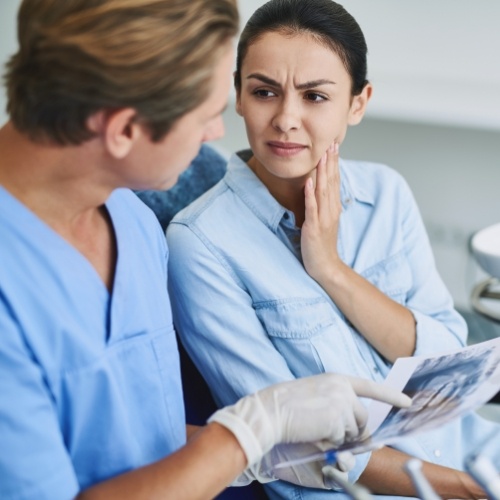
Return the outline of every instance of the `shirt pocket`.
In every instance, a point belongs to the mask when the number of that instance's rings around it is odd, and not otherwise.
[[[397,254],[377,263],[364,271],[359,273],[386,295],[396,302],[402,305],[406,304],[407,298],[412,286],[412,279],[411,270],[407,260],[405,252],[402,251]]]
[[[297,377],[307,376],[328,371],[347,374],[359,374],[358,366],[360,362],[358,350],[351,333],[334,306],[325,298],[292,298],[284,300],[267,301],[254,304],[255,311],[274,346],[286,361],[292,373]]]
[[[59,408],[61,423],[67,447],[71,456],[80,485],[87,485],[124,470],[138,467],[174,452],[185,443],[185,425],[177,346],[174,329],[170,325],[151,332],[145,332],[115,343],[85,365],[62,375],[62,387]],[[93,467],[89,470],[88,462],[93,462]]]

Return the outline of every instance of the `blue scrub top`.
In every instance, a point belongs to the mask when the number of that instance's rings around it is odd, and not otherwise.
[[[0,498],[68,500],[87,486],[159,459],[173,452],[185,443],[185,422],[180,377],[178,351],[173,327],[166,280],[167,249],[164,236],[154,215],[132,192],[123,189],[115,191],[106,204],[115,230],[118,255],[112,295],[86,258],[1,187],[0,189]]]

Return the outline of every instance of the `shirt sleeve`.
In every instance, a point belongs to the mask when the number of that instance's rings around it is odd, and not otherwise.
[[[208,384],[219,407],[235,403],[239,398],[270,385],[295,378],[286,361],[273,345],[254,310],[251,297],[229,267],[201,236],[195,234],[188,226],[173,222],[167,230],[167,238],[170,251],[169,262],[169,285],[175,325],[182,342],[190,356]],[[357,455],[356,467],[349,472],[349,479],[356,482],[369,461],[370,454]]]
[[[232,271],[189,227],[174,223],[169,226],[167,233],[169,252],[168,276],[175,326],[184,346],[210,387],[219,407],[235,403],[238,399],[271,384],[293,379],[294,377],[285,360],[274,347],[257,317],[252,306],[252,299],[235,277]]]
[[[0,330],[2,340],[0,346],[0,498],[10,499],[65,500],[72,498],[78,493],[79,486],[61,434],[54,403],[44,379],[43,373],[23,339],[21,330],[3,298],[0,294]]]
[[[458,348],[465,346],[467,337],[467,329],[465,321],[455,309],[452,298],[437,270],[429,239],[422,219],[412,193],[407,184],[403,180],[401,200],[405,200],[403,223],[404,244],[412,275],[412,286],[407,295],[406,305],[413,314],[416,322],[416,347],[414,355],[425,355]]]

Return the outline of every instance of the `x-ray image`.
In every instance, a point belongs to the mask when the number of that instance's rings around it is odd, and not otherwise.
[[[385,430],[389,429],[391,436],[395,433],[406,434],[424,429],[430,425],[436,426],[464,413],[470,406],[470,397],[481,391],[482,384],[494,374],[496,366],[491,361],[490,357],[495,355],[495,350],[484,348],[485,349],[464,350],[451,355],[437,357],[424,360],[415,370],[403,390],[407,394],[413,399],[412,407],[405,409],[397,409],[393,408],[373,437],[384,438]]]
[[[363,441],[344,445],[341,449],[349,449],[358,452],[375,448],[379,445],[389,443],[405,436],[437,427],[457,417],[474,410],[491,399],[500,390],[500,337],[483,343],[466,347],[462,349],[429,357],[411,357],[398,359],[392,368],[386,380],[387,384],[401,390],[412,397],[412,405],[408,408],[394,408],[384,403],[373,402],[369,409],[371,421],[368,426],[372,435]]]

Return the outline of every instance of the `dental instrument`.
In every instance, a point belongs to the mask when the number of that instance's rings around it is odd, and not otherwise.
[[[408,460],[405,464],[404,469],[410,477],[417,492],[418,497],[422,500],[441,500],[441,498],[432,487],[422,471],[422,461],[415,458]]]

